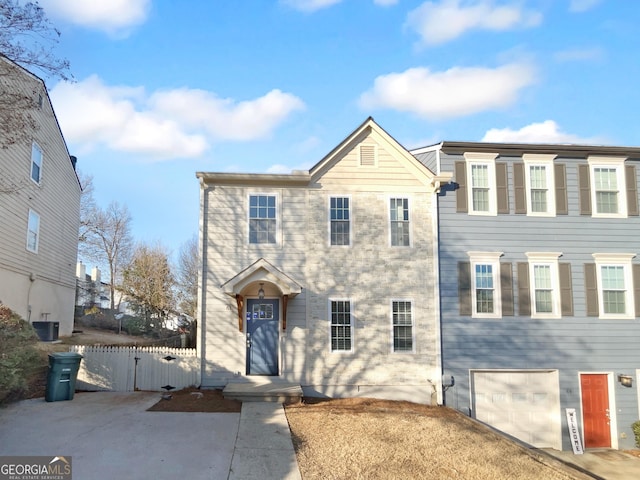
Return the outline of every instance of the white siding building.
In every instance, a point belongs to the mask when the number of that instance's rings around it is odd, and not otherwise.
[[[302,385],[305,395],[330,396],[374,396],[432,403],[439,401],[441,372],[438,310],[435,196],[441,182],[370,118],[309,171],[280,175],[197,173],[201,183],[201,213],[200,240],[203,263],[200,278],[199,316],[201,337],[202,386],[211,387],[258,377]]]
[[[43,81],[0,55],[0,94],[6,102],[19,97],[28,108],[19,111],[28,120],[19,133],[0,130],[0,234],[0,301],[30,322],[39,321],[59,322],[59,334],[63,336],[72,334],[76,280],[75,271],[77,255],[80,199],[81,189],[75,170],[75,157],[70,157]]]

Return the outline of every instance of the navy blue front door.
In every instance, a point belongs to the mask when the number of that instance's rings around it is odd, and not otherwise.
[[[247,304],[247,326],[246,331],[247,359],[247,375],[264,375],[273,376],[278,375],[278,371],[279,305],[279,300],[268,300],[248,299]]]

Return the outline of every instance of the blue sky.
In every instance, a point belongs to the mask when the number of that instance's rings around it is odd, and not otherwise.
[[[595,0],[239,0],[112,0],[104,3],[81,0],[39,0],[62,35],[57,53],[70,60],[75,84],[49,82],[52,101],[71,153],[79,157],[78,169],[94,177],[96,201],[104,207],[113,200],[126,204],[133,215],[133,233],[137,241],[160,242],[174,252],[198,230],[199,189],[195,171],[278,173],[310,168],[370,115],[406,148],[416,148],[446,140],[640,145],[640,124],[637,120],[640,37],[637,33],[640,7],[635,1]]]

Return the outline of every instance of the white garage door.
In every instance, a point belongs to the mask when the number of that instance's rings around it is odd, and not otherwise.
[[[557,371],[471,371],[473,410],[477,419],[536,447],[549,447],[561,450],[561,416],[559,400],[559,383]]]

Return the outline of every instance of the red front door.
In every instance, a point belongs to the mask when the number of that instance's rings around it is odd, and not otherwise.
[[[584,442],[586,448],[611,448],[611,434],[609,412],[608,383],[608,376],[605,374],[580,374],[582,397],[582,407],[584,431]]]

